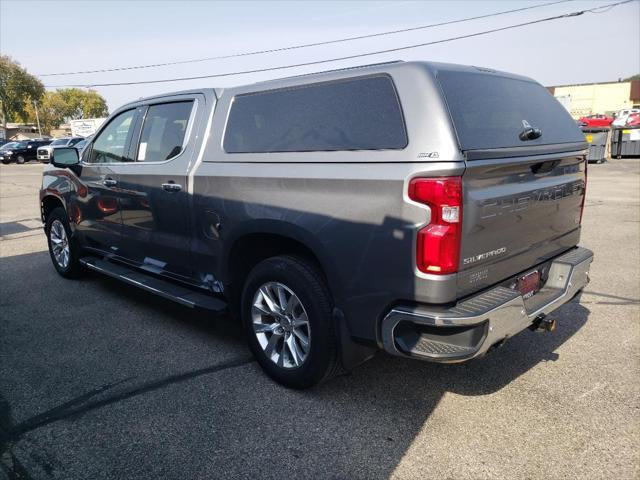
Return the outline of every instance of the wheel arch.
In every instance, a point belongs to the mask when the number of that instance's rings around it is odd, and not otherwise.
[[[227,241],[227,247],[223,255],[224,265],[221,273],[223,282],[230,287],[232,299],[238,299],[238,291],[241,291],[244,280],[252,268],[261,261],[270,257],[283,254],[292,254],[304,257],[315,263],[325,279],[336,304],[341,303],[340,294],[341,290],[338,275],[330,256],[319,240],[302,227],[286,222],[267,220],[258,220],[237,229],[231,239]]]
[[[46,223],[46,220],[49,214],[56,208],[61,207],[66,210],[66,204],[62,198],[56,195],[50,193],[46,193],[41,199],[41,215],[42,221]]]

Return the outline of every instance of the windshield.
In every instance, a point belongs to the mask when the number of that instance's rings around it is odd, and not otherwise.
[[[5,150],[6,150],[17,147],[19,143],[15,142],[10,142],[0,147],[0,149]]]
[[[27,144],[24,142],[15,142],[17,143],[13,144],[11,148],[26,148]]]
[[[462,150],[472,150],[517,147],[526,147],[551,144],[584,142],[584,137],[565,108],[540,84],[531,81],[492,74],[463,71],[440,71],[437,77],[442,87]],[[521,139],[522,132],[527,128],[540,129],[540,136]]]
[[[67,144],[69,140],[67,139],[59,139],[55,140],[49,145],[54,146],[65,145]]]

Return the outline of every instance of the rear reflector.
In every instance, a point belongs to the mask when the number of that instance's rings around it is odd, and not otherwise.
[[[412,200],[429,206],[431,210],[431,216],[430,223],[418,232],[417,241],[416,263],[419,270],[425,273],[436,274],[447,274],[454,273],[458,270],[462,221],[462,184],[461,177],[442,177],[438,178],[421,178],[413,179],[409,185],[409,196]]]

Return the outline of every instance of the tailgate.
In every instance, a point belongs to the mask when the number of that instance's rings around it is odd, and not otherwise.
[[[442,69],[436,74],[448,106],[460,147],[466,157],[466,169],[463,175],[463,198],[462,231],[457,293],[460,297],[505,280],[569,249],[578,244],[582,208],[586,183],[585,139],[568,112],[539,84],[528,78],[480,69]]]
[[[478,160],[469,162],[463,178],[464,200],[458,295],[463,296],[501,281],[555,256],[576,245],[579,240],[581,213],[586,183],[586,163],[583,155],[565,155],[523,158],[515,160]]]

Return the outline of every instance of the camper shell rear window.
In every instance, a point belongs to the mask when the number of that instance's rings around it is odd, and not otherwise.
[[[584,137],[567,111],[543,86],[532,81],[489,73],[461,71],[439,71],[437,77],[450,112],[461,149],[465,151],[584,142]],[[520,135],[527,126],[538,129],[543,133],[538,139],[521,140]]]

